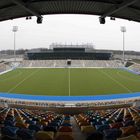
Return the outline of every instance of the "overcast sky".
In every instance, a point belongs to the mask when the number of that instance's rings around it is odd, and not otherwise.
[[[131,50],[140,51],[140,23],[135,22],[131,21],[116,19],[115,21],[111,21],[108,17],[106,20],[106,24],[103,25],[99,24],[98,16],[84,15],[48,15],[43,17],[43,24],[40,24],[40,25],[36,23],[36,19],[35,17],[30,20],[25,20],[25,18],[21,19],[17,19],[8,21],[0,22],[0,48],[1,50],[6,49],[12,49],[13,47],[13,35],[12,28],[15,24],[19,29],[16,35],[16,48],[18,49],[25,48],[29,49],[30,48],[48,48],[50,44],[54,42],[61,43],[65,44],[65,43],[69,44],[74,43],[72,44],[92,43],[94,44],[96,49],[113,49],[122,50],[122,34],[120,30],[120,26],[126,26],[127,31],[125,34],[125,47],[127,50]]]

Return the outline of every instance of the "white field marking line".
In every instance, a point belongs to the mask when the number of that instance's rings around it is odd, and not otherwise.
[[[16,85],[7,91],[7,92],[11,92],[12,91],[15,89],[25,81],[33,75],[39,71],[40,70],[36,70],[36,71],[31,73],[31,74],[26,77]]]
[[[118,70],[117,75],[122,77],[128,80],[135,81],[136,82],[140,82],[140,78],[139,80],[136,80],[132,78],[127,77],[120,73],[120,70],[119,72]]]
[[[16,75],[11,76],[7,78],[2,78],[4,79],[0,78],[0,81],[5,81],[11,79],[13,79],[21,75],[23,72],[19,71],[18,70],[18,74]]]
[[[119,82],[111,76],[105,72],[101,70],[102,73],[117,83],[117,84],[125,89],[130,93],[133,92],[131,90]]]
[[[10,69],[2,72],[0,72],[0,75],[3,75],[13,70],[14,69]]]
[[[71,85],[70,84],[70,68],[68,68],[68,77],[69,89],[69,97],[70,95],[70,91],[71,93],[70,89]]]

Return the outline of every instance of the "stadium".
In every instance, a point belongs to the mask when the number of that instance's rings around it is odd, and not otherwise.
[[[101,50],[95,49],[93,45],[89,43],[85,44],[67,44],[51,43],[49,49],[31,49],[18,56],[16,50],[11,51],[14,54],[1,54],[0,61],[0,121],[1,125],[0,130],[0,139],[5,140],[66,140],[64,139],[73,140],[140,140],[140,80],[140,64],[139,52],[119,51],[121,52],[110,50]],[[24,17],[30,20],[31,16],[37,16],[37,23],[40,24],[43,22],[43,15],[54,14],[67,14],[71,13],[76,14],[83,14],[100,15],[99,20],[100,24],[105,24],[106,17],[111,17],[111,19],[120,18],[139,22],[140,5],[139,1],[133,0],[127,1],[115,0],[115,2],[108,0],[102,1],[68,1],[70,0],[62,1],[46,1],[34,0],[29,2],[22,0],[13,0],[11,1],[0,1],[0,21]],[[12,32],[16,33],[17,29],[15,25]],[[124,33],[126,29],[124,27],[120,30]]]

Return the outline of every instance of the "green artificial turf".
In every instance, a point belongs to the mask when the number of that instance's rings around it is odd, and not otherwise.
[[[122,93],[125,93],[140,92],[140,76],[138,75],[133,74],[124,70],[118,69],[109,69],[103,68],[105,69],[83,68],[37,68],[39,69],[35,68],[33,69],[17,69],[2,75],[0,75],[0,92],[17,93],[27,94],[38,95],[54,95],[58,96],[62,95],[64,96],[91,95],[112,94]]]

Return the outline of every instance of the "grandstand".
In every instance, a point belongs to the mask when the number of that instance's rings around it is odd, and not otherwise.
[[[45,50],[47,51],[41,50],[32,50],[28,51],[26,55],[27,59],[32,60],[54,60],[58,59],[56,60],[69,59],[73,59],[78,60],[76,59],[91,60],[107,60],[111,59],[112,55],[112,53],[110,52],[103,52],[95,51],[95,48],[94,50],[93,46],[87,44],[87,47],[86,45],[82,46],[84,45],[78,45],[78,48],[77,45],[52,45],[54,46],[50,45],[50,48],[52,49]]]
[[[140,74],[140,64],[136,63],[135,63],[128,68],[133,71],[134,71],[138,74]]]
[[[107,61],[103,60],[93,60],[95,61],[91,60],[71,60],[71,66],[69,67],[92,67],[96,68],[94,67],[100,68],[98,67],[107,68],[121,68],[123,66],[121,62],[122,61],[110,60]],[[21,63],[21,67],[28,67],[32,68],[42,67],[46,68],[45,67],[51,68],[56,67],[67,67],[67,60],[25,60]]]
[[[1,61],[0,64],[0,73],[4,72],[11,69],[12,67],[10,63],[9,62],[5,62]]]
[[[2,138],[6,139],[8,137],[12,139],[22,139],[51,140],[55,139],[56,140],[63,140],[67,139],[72,140],[76,139],[77,140],[80,138],[81,140],[85,140],[89,135],[98,133],[99,134],[103,136],[107,139],[114,140],[120,140],[125,137],[125,139],[136,140],[140,138],[140,135],[138,131],[139,127],[139,112],[140,112],[139,108],[133,107],[122,108],[116,109],[101,110],[91,111],[84,113],[76,114],[71,116],[71,115],[66,114],[64,115],[53,112],[44,112],[43,110],[39,110],[39,108],[31,109],[23,109],[9,108],[5,108],[1,107],[0,118],[1,122],[5,125],[1,128],[1,132],[4,137]]]

